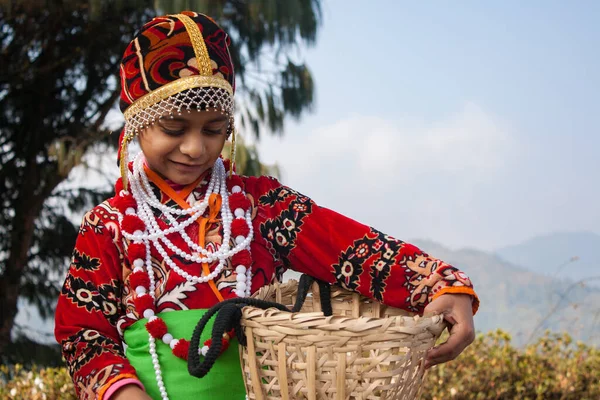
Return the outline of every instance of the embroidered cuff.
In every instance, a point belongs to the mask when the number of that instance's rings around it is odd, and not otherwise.
[[[471,295],[473,299],[472,303],[473,313],[474,316],[479,307],[479,300],[473,288],[473,286],[469,278],[462,272],[450,266],[440,271],[435,272],[443,277],[436,282],[429,293],[429,302],[444,294],[466,294]]]

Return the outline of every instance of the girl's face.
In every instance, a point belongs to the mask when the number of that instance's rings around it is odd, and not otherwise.
[[[153,125],[140,133],[139,142],[149,167],[163,178],[171,180],[175,183],[185,185],[193,182],[202,174],[213,166],[220,154],[226,141],[229,122],[229,117],[217,111],[194,111],[190,113],[184,113],[180,116],[162,118]]]

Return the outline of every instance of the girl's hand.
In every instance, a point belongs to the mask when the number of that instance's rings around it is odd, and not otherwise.
[[[469,345],[473,342],[475,335],[472,308],[472,296],[465,294],[443,294],[430,303],[424,310],[424,315],[443,314],[445,320],[451,325],[449,329],[450,335],[447,341],[429,350],[426,357],[425,364],[426,369],[437,364],[443,363],[454,359]]]
[[[110,398],[110,400],[152,400],[147,393],[138,386],[134,384],[128,384],[118,389]]]

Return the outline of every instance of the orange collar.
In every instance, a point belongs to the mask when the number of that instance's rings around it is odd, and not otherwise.
[[[177,192],[161,177],[157,173],[153,171],[144,164],[144,170],[147,175],[152,182],[157,185],[159,189],[165,193],[168,197],[177,202],[179,206],[185,209],[190,208],[189,204],[185,200],[189,195],[197,186],[200,182],[207,174],[208,170],[202,174],[193,182],[185,186],[181,191]]]

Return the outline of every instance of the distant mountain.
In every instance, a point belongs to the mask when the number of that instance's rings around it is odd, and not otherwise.
[[[600,288],[600,235],[589,232],[563,232],[550,234],[536,237],[517,245],[497,249],[496,254],[508,262],[550,277],[568,279],[574,282],[593,277],[598,279],[589,282]]]
[[[560,332],[568,332],[576,339],[600,346],[600,288],[584,287],[563,279],[556,279],[517,266],[504,260],[497,255],[476,250],[465,249],[457,251],[453,251],[433,242],[416,239],[413,243],[432,255],[458,267],[469,275],[474,283],[476,291],[481,301],[481,307],[475,318],[476,330],[484,332],[500,328],[512,333],[514,344],[521,345],[527,343],[532,335],[537,336],[547,329]]]

